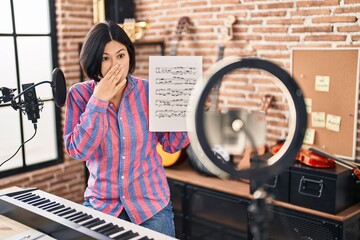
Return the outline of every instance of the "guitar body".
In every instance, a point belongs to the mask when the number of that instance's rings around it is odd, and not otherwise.
[[[181,150],[174,153],[169,153],[164,151],[161,144],[158,144],[156,148],[157,152],[161,155],[162,161],[162,165],[165,167],[170,167],[181,162],[182,162],[183,159],[182,154],[183,156],[183,151]]]
[[[159,143],[156,148],[157,151],[160,155],[162,159],[162,165],[165,167],[170,167],[181,162],[185,158],[183,157],[184,153],[182,149],[174,153],[169,153],[164,151],[161,144]],[[181,17],[178,22],[178,23],[175,35],[175,41],[172,45],[171,54],[173,56],[176,56],[177,44],[181,39],[182,36],[187,29],[190,24],[190,21],[188,17]]]

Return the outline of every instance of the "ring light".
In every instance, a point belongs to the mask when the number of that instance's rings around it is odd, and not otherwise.
[[[302,91],[291,76],[284,70],[275,64],[268,61],[255,58],[251,58],[243,59],[235,57],[228,57],[219,61],[208,70],[203,82],[203,86],[199,83],[195,88],[190,100],[189,111],[187,122],[189,129],[189,133],[190,141],[195,153],[203,165],[212,173],[222,178],[253,179],[264,179],[276,175],[292,163],[296,156],[302,145],[307,125],[307,117],[305,104]],[[275,76],[275,83],[281,90],[286,98],[289,108],[290,115],[289,120],[289,129],[288,134],[282,146],[278,152],[270,157],[263,165],[245,169],[236,169],[229,161],[224,161],[215,154],[209,143],[206,132],[205,124],[204,110],[212,89],[225,75],[234,70],[239,69],[252,69],[263,70]],[[245,128],[242,131],[253,144],[253,137]],[[238,128],[242,126],[238,122],[234,123]]]

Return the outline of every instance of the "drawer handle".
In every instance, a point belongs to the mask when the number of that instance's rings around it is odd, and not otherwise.
[[[323,180],[316,180],[305,178],[303,175],[302,178],[300,180],[299,188],[298,190],[299,194],[320,198],[322,194],[323,188]],[[310,193],[311,192],[313,193]]]

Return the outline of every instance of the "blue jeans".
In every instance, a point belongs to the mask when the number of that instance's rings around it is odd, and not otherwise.
[[[170,201],[169,204],[159,212],[157,213],[151,218],[140,224],[140,226],[159,232],[172,237],[176,237],[175,236],[174,215],[172,210],[172,206]],[[121,213],[118,217],[118,218],[131,222],[131,221],[124,208]],[[93,208],[92,207],[88,201],[84,201],[83,205],[87,207]]]

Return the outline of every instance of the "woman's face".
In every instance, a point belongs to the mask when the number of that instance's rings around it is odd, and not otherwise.
[[[104,52],[102,57],[101,72],[102,76],[105,76],[108,71],[109,71],[111,67],[117,64],[123,67],[123,76],[121,76],[121,79],[125,79],[129,71],[129,66],[130,60],[128,52],[126,46],[117,41],[113,40],[112,40],[105,45]]]

